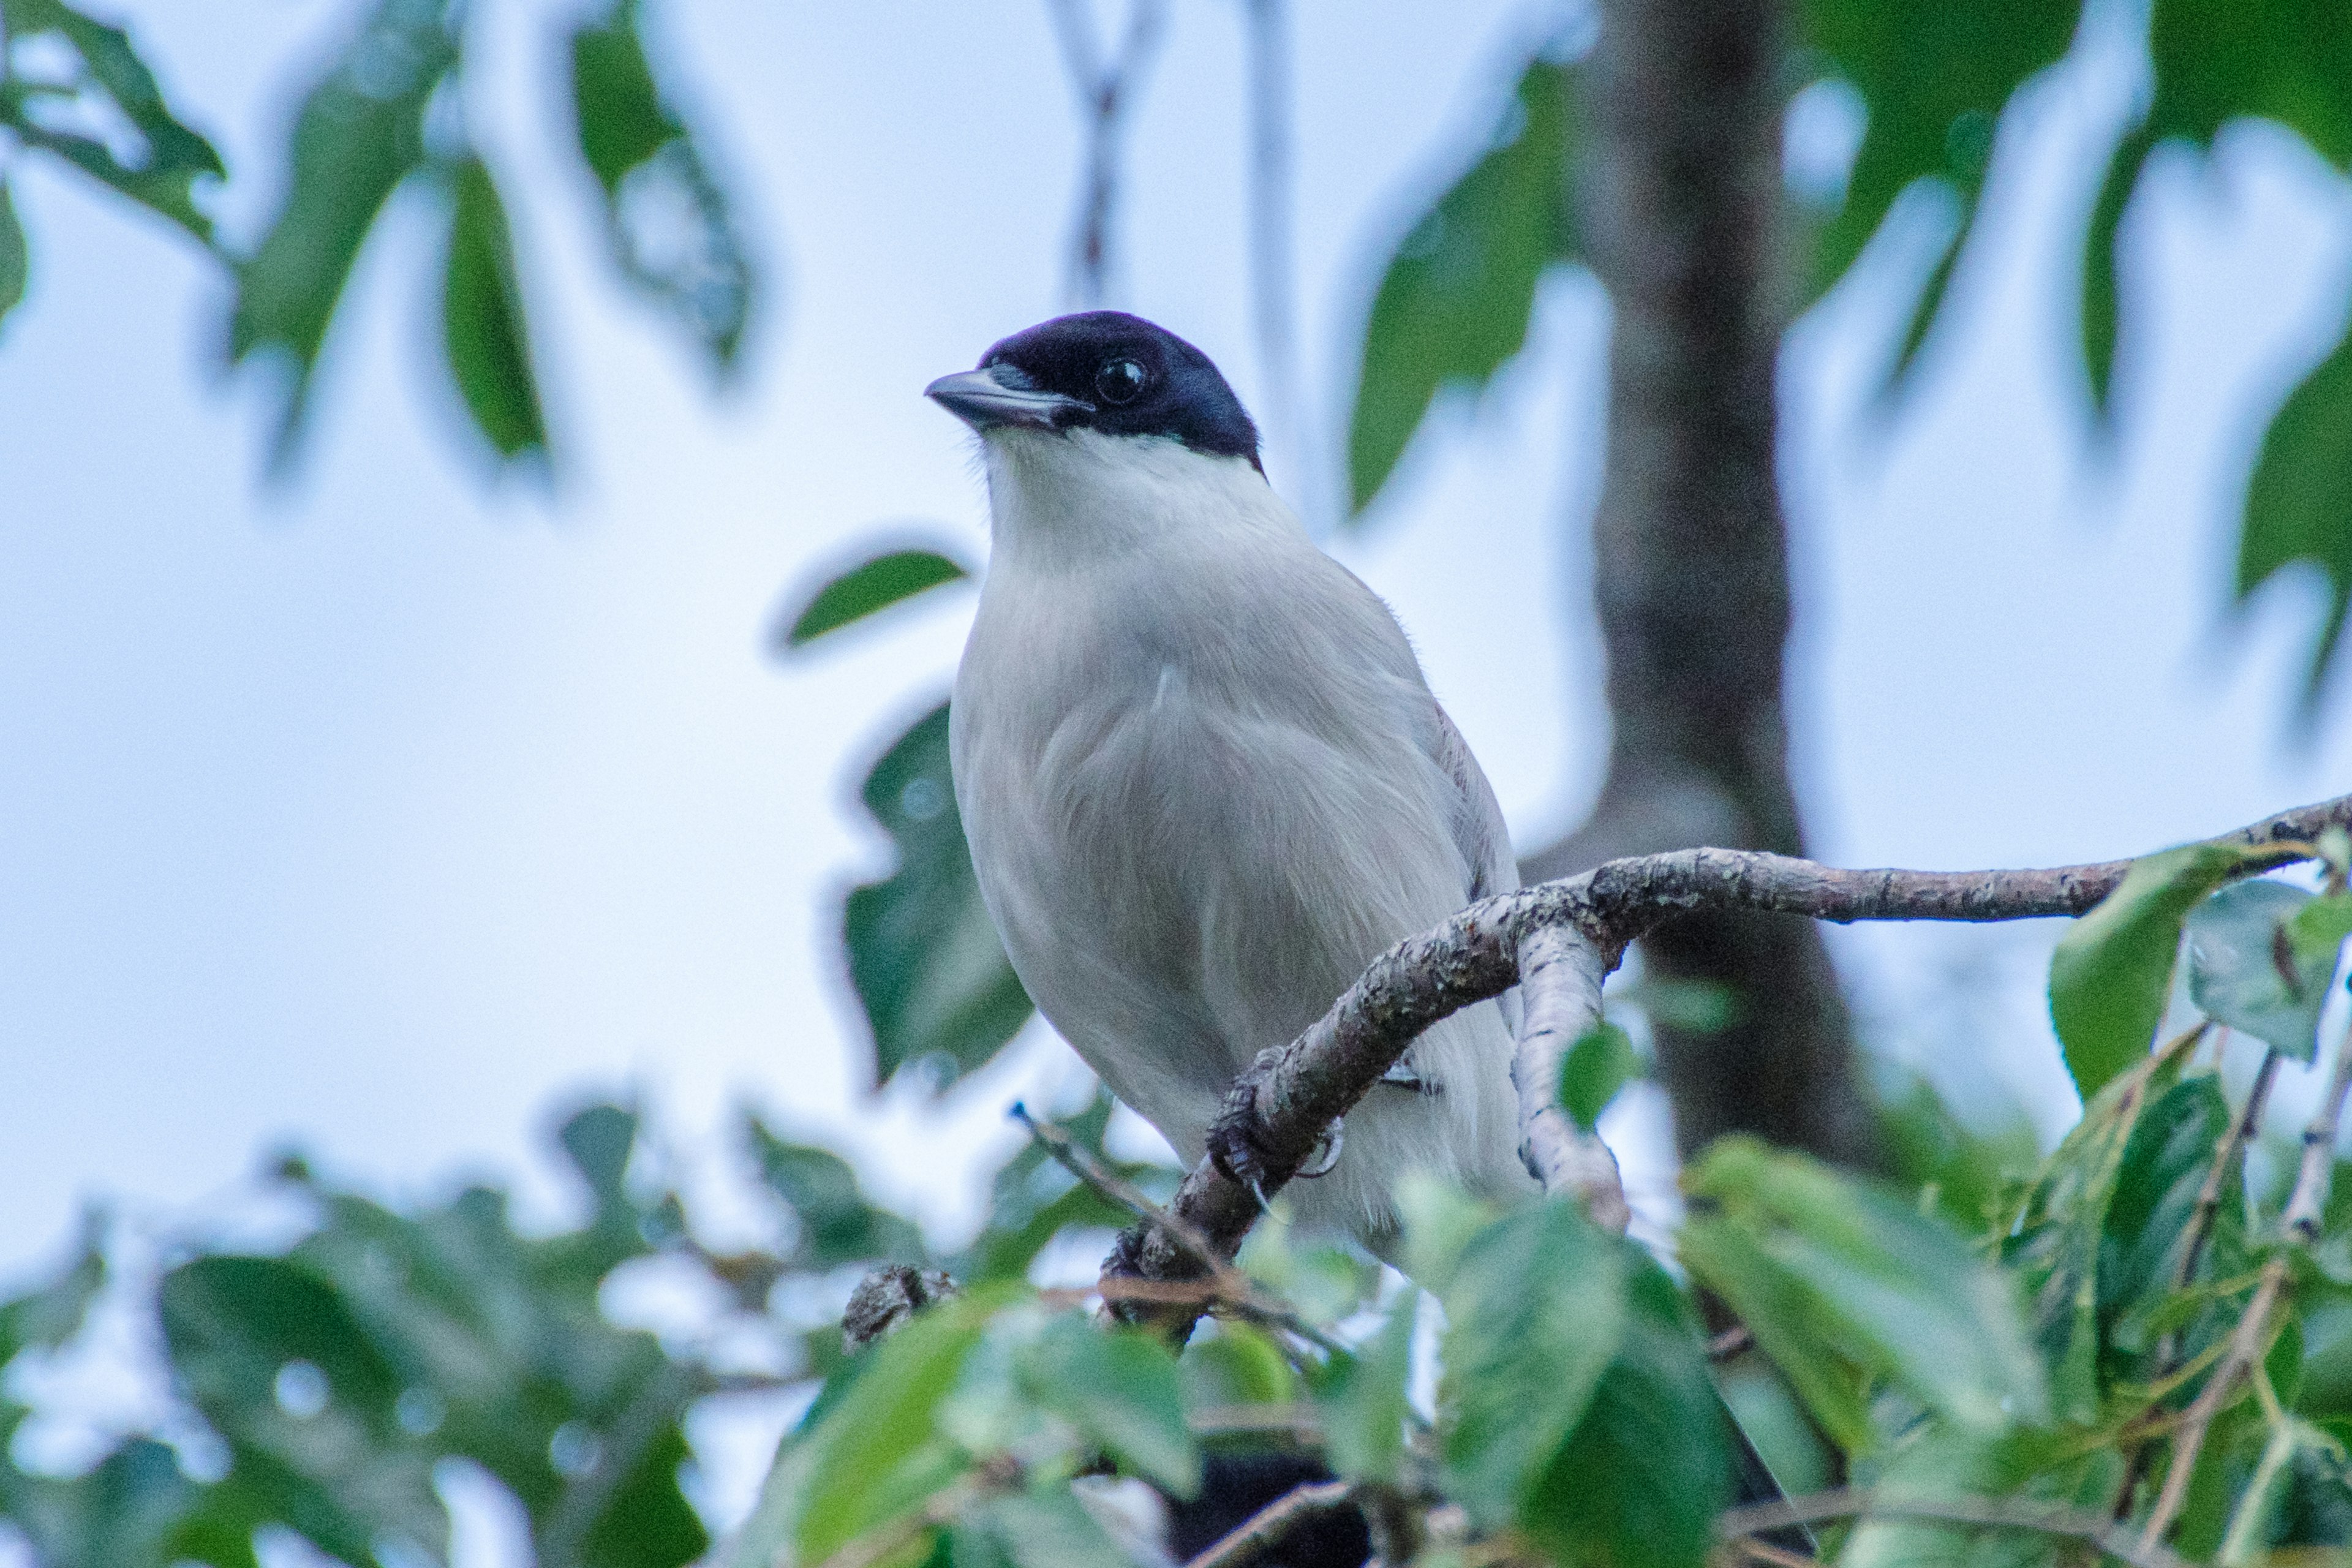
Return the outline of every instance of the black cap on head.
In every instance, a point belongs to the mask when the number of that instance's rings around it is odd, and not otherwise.
[[[1098,310],[1055,318],[999,342],[982,356],[977,372],[936,382],[929,395],[980,429],[1009,423],[1059,429],[1089,428],[1108,434],[1167,437],[1200,453],[1243,458],[1259,468],[1257,428],[1211,360],[1197,348],[1148,321],[1123,312]]]

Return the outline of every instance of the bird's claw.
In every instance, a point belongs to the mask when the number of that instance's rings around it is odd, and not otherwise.
[[[1342,1150],[1344,1132],[1343,1122],[1337,1118],[1326,1125],[1315,1146],[1297,1173],[1297,1179],[1315,1179],[1328,1174],[1337,1164]]]

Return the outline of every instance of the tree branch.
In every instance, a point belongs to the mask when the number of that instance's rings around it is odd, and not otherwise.
[[[1357,1484],[1342,1479],[1300,1486],[1266,1505],[1188,1563],[1184,1568],[1238,1568],[1275,1545],[1292,1530],[1314,1516],[1347,1506],[1356,1500]]]
[[[1599,979],[1617,965],[1626,946],[1663,921],[1692,911],[1754,910],[1832,921],[1995,921],[2083,914],[2112,891],[2130,868],[2128,859],[2044,869],[1937,872],[1889,869],[1845,870],[1769,853],[1698,848],[1612,862],[1586,874],[1484,900],[1381,954],[1318,1021],[1288,1046],[1264,1051],[1237,1080],[1209,1137],[1211,1155],[1187,1175],[1170,1210],[1229,1258],[1262,1211],[1251,1185],[1270,1195],[1299,1170],[1329,1121],[1345,1114],[1432,1024],[1520,983],[1524,945],[1540,931],[1560,931],[1568,958],[1557,956],[1551,942],[1537,943],[1538,994],[1530,998],[1531,1035],[1516,1069],[1532,1166],[1549,1189],[1593,1198],[1569,1178],[1577,1163],[1558,1158],[1536,1100],[1557,1089],[1557,1054],[1599,1019]],[[2243,868],[2244,874],[2308,856],[2310,841],[2328,826],[2352,826],[2352,795],[2266,817],[2217,841],[2278,849]],[[1108,1271],[1155,1279],[1184,1278],[1199,1266],[1158,1231],[1120,1247]]]
[[[1733,1543],[1759,1532],[1795,1524],[1877,1515],[2020,1529],[2084,1541],[2105,1555],[2141,1568],[2188,1568],[2183,1560],[2162,1544],[2134,1541],[2128,1531],[2095,1511],[2021,1499],[1981,1497],[1918,1497],[1860,1489],[1843,1489],[1798,1499],[1733,1509],[1720,1517],[1717,1536]]]

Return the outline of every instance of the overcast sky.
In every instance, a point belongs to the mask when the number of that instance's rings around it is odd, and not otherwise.
[[[472,451],[432,357],[429,210],[404,196],[364,256],[328,356],[315,438],[290,484],[264,483],[261,400],[215,370],[220,286],[163,226],[22,158],[11,174],[35,248],[33,294],[0,338],[0,1048],[9,1107],[0,1154],[0,1272],[57,1247],[85,1194],[184,1215],[287,1140],[388,1191],[429,1191],[457,1168],[519,1173],[563,1096],[635,1088],[692,1149],[738,1099],[852,1145],[878,1188],[947,1226],[971,1218],[970,1161],[1008,1141],[1003,1104],[1070,1078],[1071,1058],[1043,1031],[934,1113],[908,1092],[873,1100],[832,934],[840,889],[887,867],[887,845],[848,803],[866,761],[948,681],[971,601],[950,592],[782,666],[761,646],[787,591],[887,530],[985,551],[983,511],[964,434],[919,392],[1000,336],[1057,310],[1078,152],[1069,92],[1038,5],[807,5],[688,0],[655,6],[769,264],[745,384],[725,397],[610,278],[563,135],[552,2],[481,5],[469,111],[510,195],[558,450],[553,489],[497,480]],[[2234,133],[2210,171],[2168,156],[2127,226],[2125,433],[2112,468],[2086,460],[2067,262],[2095,172],[2086,152],[2129,88],[2111,61],[2040,83],[2001,129],[1996,191],[1915,395],[1889,416],[1868,400],[1923,231],[1894,234],[1790,340],[1784,447],[1801,618],[1791,672],[1796,753],[1814,850],[1837,862],[1951,868],[2101,858],[2211,832],[2352,786],[2352,713],[2332,700],[2312,742],[2293,739],[2289,702],[2323,595],[2305,580],[2227,610],[2231,525],[2259,424],[2341,315],[2351,227],[2341,186],[2282,137]],[[1452,406],[1344,557],[1397,607],[1526,844],[1572,823],[1596,786],[1605,742],[1582,534],[1597,485],[1605,305],[1572,274],[1547,288],[1530,350],[1482,407]],[[1507,61],[1547,13],[1498,0],[1440,6],[1299,5],[1297,279],[1312,445],[1328,463],[1376,262],[1437,174],[1493,121]],[[1114,299],[1200,342],[1252,399],[1238,7],[1189,0],[1136,109]],[[145,1],[134,34],[239,175],[222,204],[232,234],[266,217],[291,87],[341,31],[348,6],[283,0]],[[1978,973],[1988,1023],[1937,1002],[1904,1038],[2006,1074],[2053,1131],[2073,1113],[2035,1000],[2048,931],[1871,931],[1839,942],[1871,1018]],[[1638,1142],[1655,1109],[1635,1103],[1618,1122]]]

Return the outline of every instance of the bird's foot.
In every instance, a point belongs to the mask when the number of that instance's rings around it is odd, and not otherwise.
[[[1327,1174],[1336,1166],[1342,1151],[1344,1130],[1342,1121],[1336,1119],[1327,1124],[1316,1145],[1297,1173],[1297,1179],[1315,1179]]]
[[[1211,1161],[1222,1173],[1251,1192],[1263,1210],[1268,1204],[1267,1188],[1276,1182],[1275,1163],[1258,1142],[1255,1092],[1244,1085],[1232,1094],[1207,1132],[1206,1142]],[[1336,1118],[1324,1128],[1317,1142],[1302,1162],[1283,1179],[1313,1179],[1328,1174],[1339,1162],[1343,1145],[1343,1123]]]

